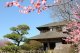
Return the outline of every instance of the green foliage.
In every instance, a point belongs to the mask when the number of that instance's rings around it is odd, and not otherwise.
[[[24,44],[20,46],[22,50],[31,50],[31,47],[29,45],[25,44]]]
[[[9,42],[4,43],[8,46],[9,46],[16,45],[14,44],[10,42]]]
[[[9,29],[13,32],[9,34],[6,34],[4,37],[8,38],[14,41],[17,46],[19,46],[21,42],[25,41],[27,38],[24,37],[25,34],[28,34],[27,30],[28,31],[30,29],[29,26],[25,25],[19,25],[16,27],[12,27]]]
[[[30,29],[29,26],[25,25],[18,25],[17,28],[18,26],[18,30],[24,30],[25,31]]]
[[[11,31],[14,31],[19,30],[15,27],[10,28]]]
[[[23,44],[21,47],[22,49],[27,50],[36,50],[41,48],[42,46],[42,44],[41,43],[37,41],[32,40],[28,42]]]
[[[12,34],[6,34],[4,37],[14,40],[18,40],[21,36],[20,35],[15,33],[10,33]]]
[[[11,45],[2,47],[1,48],[2,51],[14,52],[19,52],[17,51],[21,49],[17,46],[13,45]]]
[[[29,33],[25,31],[30,30],[29,26],[25,25],[17,25],[19,26],[10,28],[10,30],[18,33],[19,34],[23,34],[21,35],[27,34]]]
[[[16,45],[10,42],[6,42],[6,44],[5,42],[6,46],[0,47],[1,50],[4,51],[12,53],[14,52],[18,52],[19,49],[20,51],[20,47],[16,46],[14,46]]]

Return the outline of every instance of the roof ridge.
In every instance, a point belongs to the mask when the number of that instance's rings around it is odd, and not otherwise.
[[[65,21],[54,22],[50,23],[37,27],[37,28],[44,27],[55,26],[61,25],[65,25],[69,23],[69,21],[67,21],[63,20]]]

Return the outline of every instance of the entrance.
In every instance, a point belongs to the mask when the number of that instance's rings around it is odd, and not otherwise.
[[[44,48],[43,46],[44,50],[50,49],[54,49],[56,45],[55,46],[55,42],[46,42],[48,43],[44,43]]]
[[[56,45],[55,44],[54,42],[50,42],[49,45],[50,45],[50,49],[54,49]]]

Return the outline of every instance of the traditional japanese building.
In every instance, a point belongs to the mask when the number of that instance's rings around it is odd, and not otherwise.
[[[59,22],[55,22],[47,24],[37,27],[37,28],[40,32],[40,34],[33,37],[30,39],[39,41],[44,44],[43,45],[44,50],[49,49],[53,49],[59,44],[66,44],[66,42],[62,39],[65,38],[69,35],[67,34],[65,34],[66,29],[66,25],[70,22],[66,21],[63,21]]]

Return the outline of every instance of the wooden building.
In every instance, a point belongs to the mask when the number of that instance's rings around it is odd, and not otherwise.
[[[66,21],[62,21],[60,22],[55,22],[44,25],[37,27],[37,28],[40,32],[40,34],[30,38],[33,40],[36,40],[41,42],[43,45],[44,50],[49,49],[53,49],[59,44],[66,44],[66,42],[62,39],[65,38],[69,35],[63,33],[66,31],[66,25],[70,22]]]

